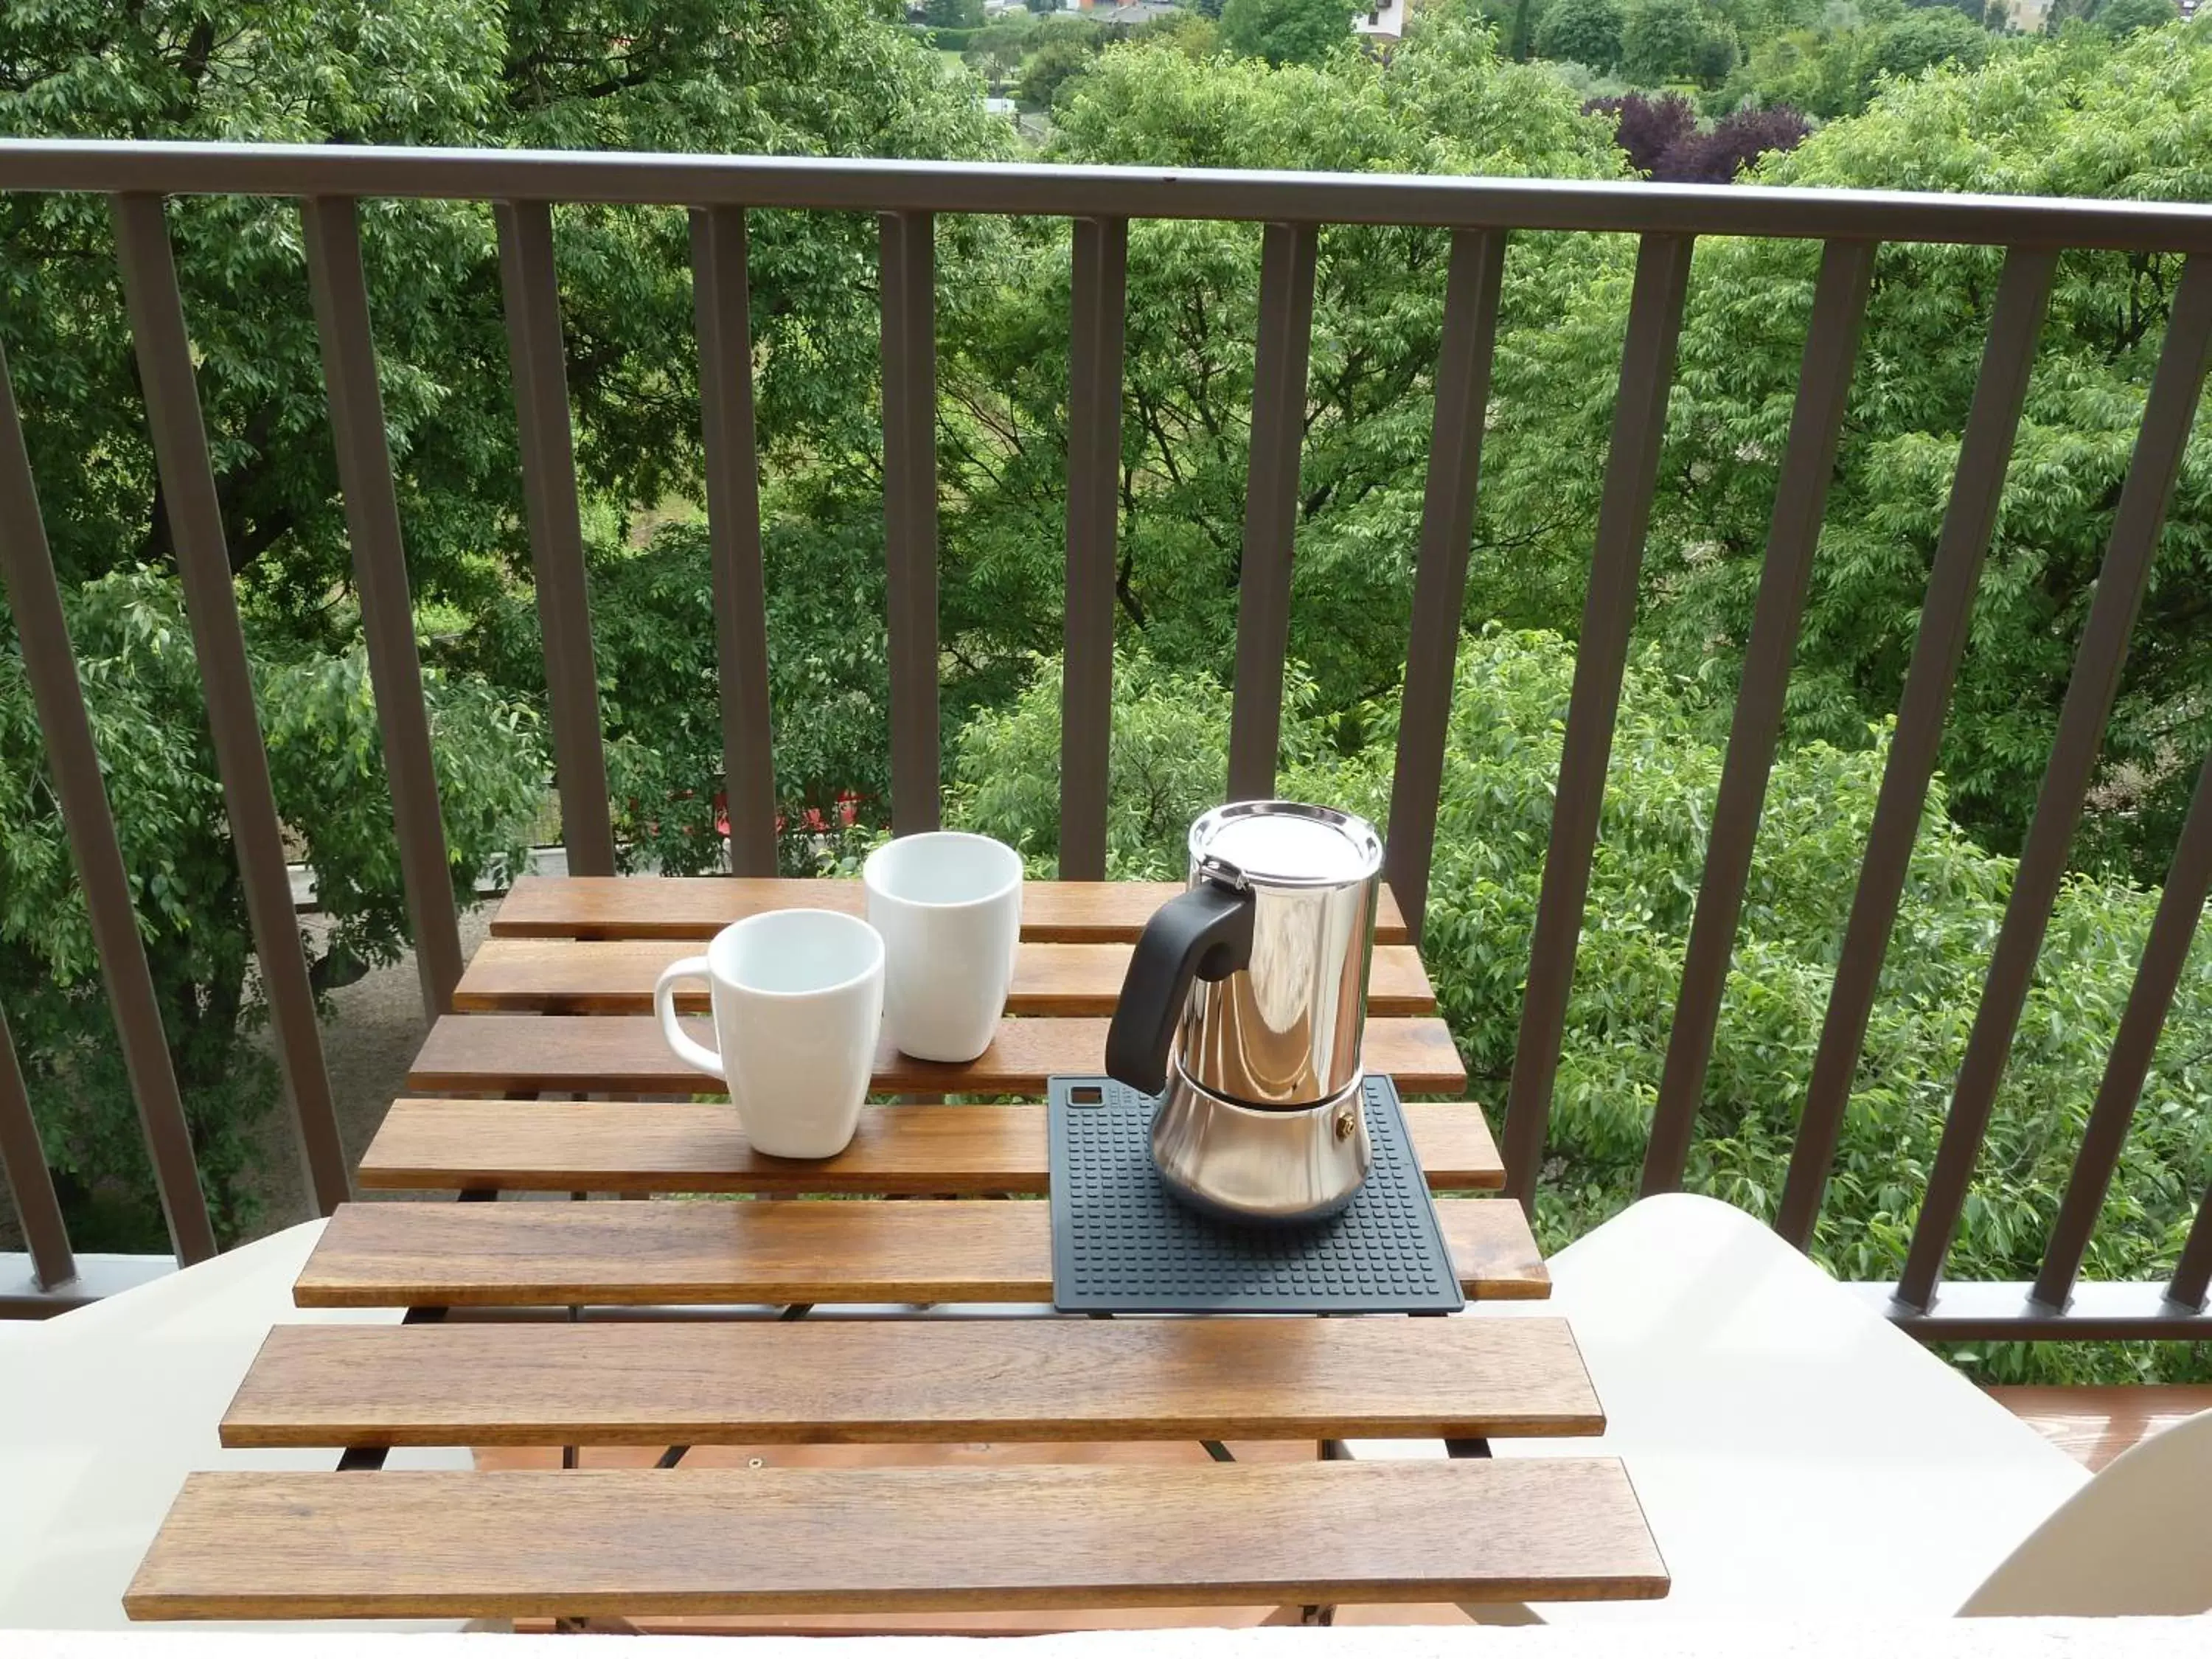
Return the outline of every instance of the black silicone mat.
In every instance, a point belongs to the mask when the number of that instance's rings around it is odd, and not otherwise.
[[[1103,1313],[1187,1312],[1412,1313],[1457,1311],[1463,1298],[1389,1079],[1372,1076],[1365,1083],[1365,1110],[1375,1156],[1371,1174],[1349,1206],[1337,1216],[1302,1226],[1241,1225],[1200,1215],[1178,1200],[1162,1182],[1149,1152],[1153,1099],[1103,1077],[1054,1077],[1049,1080],[1049,1199],[1053,1231],[1054,1305],[1063,1311]]]

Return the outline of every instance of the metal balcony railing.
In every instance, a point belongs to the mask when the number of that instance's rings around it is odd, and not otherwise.
[[[2187,819],[2040,1273],[2033,1285],[1939,1285],[2077,823],[2212,351],[2212,208],[2113,202],[1529,180],[568,153],[13,141],[0,143],[0,191],[97,192],[111,198],[129,316],[258,957],[318,1203],[326,1212],[349,1194],[260,737],[162,200],[170,194],[245,193],[297,199],[426,1006],[447,1010],[461,965],[356,227],[361,198],[425,197],[495,205],[530,530],[569,869],[610,874],[615,868],[556,288],[550,208],[556,203],[658,204],[690,210],[732,865],[737,873],[772,873],[775,865],[765,619],[749,342],[745,211],[752,207],[880,215],[892,806],[895,831],[939,821],[933,217],[939,213],[1065,216],[1074,221],[1060,872],[1070,879],[1104,874],[1126,241],[1128,220],[1257,221],[1265,226],[1227,790],[1232,798],[1269,793],[1279,733],[1317,229],[1325,222],[1448,228],[1453,237],[1391,816],[1387,873],[1417,934],[1425,908],[1506,239],[1514,231],[1626,232],[1641,239],[1506,1121],[1510,1193],[1529,1202],[1541,1164],[1694,240],[1701,234],[1811,239],[1824,244],[1794,414],[1644,1173],[1643,1191],[1682,1181],[1761,808],[1878,246],[1886,241],[1964,243],[2007,251],[1984,354],[1776,1226],[1802,1249],[1811,1238],[1930,777],[2059,254],[2075,247],[2187,254],[2056,737],[1900,1283],[1865,1288],[1922,1336],[2076,1338],[2212,1335],[2212,1193],[2167,1285],[2075,1283],[2212,878],[2212,763]],[[0,398],[0,562],[177,1253],[185,1262],[215,1249],[64,623],[11,391]],[[0,1024],[0,1150],[44,1284],[75,1271],[19,1073]]]

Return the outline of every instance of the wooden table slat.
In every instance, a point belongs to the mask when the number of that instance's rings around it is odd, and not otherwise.
[[[1048,1187],[1046,1110],[1042,1106],[915,1104],[865,1108],[853,1143],[838,1157],[817,1162],[775,1158],[752,1152],[733,1108],[724,1103],[487,1102],[436,1098],[398,1100],[389,1110],[359,1166],[359,1183],[367,1189],[664,1193],[1041,1194]],[[1414,1150],[1432,1189],[1492,1189],[1503,1186],[1503,1164],[1481,1109],[1472,1103],[1415,1103],[1402,1108]]]
[[[124,1600],[133,1619],[550,1616],[1261,1603],[1646,1598],[1665,1595],[1667,1574],[1622,1467],[1610,1459],[957,1469],[759,1469],[191,1474]]]
[[[456,989],[455,1012],[636,1014],[651,1012],[653,985],[667,965],[696,951],[698,941],[651,939],[599,940],[494,937],[479,945]],[[1133,949],[1127,944],[1024,943],[1018,951],[1007,1012],[1017,1016],[1107,1017],[1113,1013]],[[1435,1011],[1435,997],[1417,951],[1411,945],[1382,945],[1373,954],[1367,1000],[1371,1018],[1426,1015]],[[705,1012],[708,994],[703,981],[687,981],[678,991],[678,1006],[687,1012]]]
[[[561,1092],[701,1095],[722,1092],[714,1080],[675,1058],[651,1016],[527,1015],[447,1015],[433,1026],[406,1081],[416,1092],[489,1094]],[[1041,1095],[1053,1074],[1096,1073],[1103,1069],[1108,1018],[1006,1019],[986,1053],[966,1066],[919,1060],[897,1053],[886,1037],[878,1050],[872,1087],[883,1093]],[[1437,1018],[1370,1019],[1364,1032],[1364,1058],[1369,1071],[1392,1076],[1405,1095],[1459,1095],[1467,1078],[1444,1022]]]
[[[779,908],[831,908],[859,914],[864,906],[859,881],[770,878],[525,877],[518,879],[490,923],[494,936],[513,938],[704,939],[741,917]],[[1131,943],[1157,908],[1183,890],[1183,883],[1107,882],[1030,882],[1024,888],[1022,937],[1036,942]],[[1411,943],[1395,899],[1385,884],[1379,896],[1376,939],[1378,945]]]
[[[1595,1435],[1605,1425],[1566,1323],[1553,1319],[1128,1319],[1108,1322],[1018,1320],[538,1325],[279,1326],[271,1331],[222,1423],[225,1446],[854,1443],[1152,1440],[1478,1437],[1496,1435]]]
[[[634,1203],[374,1202],[343,1205],[330,1221],[294,1288],[299,1306],[527,1305],[697,1304],[1049,1302],[1053,1291],[1049,1206],[1037,1200],[776,1200],[727,1202],[703,1199]],[[1505,1200],[1438,1200],[1437,1209],[1467,1294],[1485,1298],[1548,1296],[1549,1279],[1523,1212]]]

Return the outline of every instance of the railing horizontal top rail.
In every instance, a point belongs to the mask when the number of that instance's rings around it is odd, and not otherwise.
[[[552,219],[552,204],[675,207],[689,210],[732,873],[768,874],[777,866],[758,448],[753,429],[745,209],[875,215],[880,240],[892,827],[901,834],[939,822],[936,215],[1032,216],[1071,220],[1062,875],[1092,881],[1105,872],[1129,220],[1236,221],[1267,227],[1261,252],[1227,781],[1231,799],[1273,787],[1304,437],[1297,417],[1310,350],[1316,227],[1340,223],[1449,229],[1443,313],[1395,775],[1389,877],[1418,938],[1437,831],[1491,364],[1509,231],[1607,233],[1641,238],[1503,1139],[1510,1194],[1529,1202],[1542,1167],[1694,242],[1700,235],[1776,237],[1823,244],[1797,400],[1645,1177],[1647,1190],[1679,1184],[1701,1103],[1875,253],[1886,243],[1923,242],[2004,249],[1982,367],[1777,1228],[1802,1248],[1810,1243],[1879,985],[2061,252],[2073,248],[2185,255],[2054,752],[1905,1273],[1882,1304],[1922,1339],[2202,1340],[2212,1333],[2212,1194],[2207,1194],[2171,1283],[2079,1284],[2077,1273],[2115,1170],[2204,896],[2208,862],[2182,843],[2038,1285],[1942,1285],[1942,1277],[2212,359],[2212,204],[1632,182],[1018,165],[882,159],[0,139],[0,191],[111,197],[161,490],[155,498],[179,555],[264,977],[326,1212],[346,1190],[346,1171],[283,884],[283,860],[163,198],[248,195],[299,203],[370,659],[386,744],[415,733],[412,774],[394,776],[406,894],[417,933],[443,948],[423,974],[426,1007],[446,1012],[459,968],[446,854],[355,204],[399,198],[493,204],[564,834],[573,874],[615,868]],[[31,466],[0,356],[0,596],[15,611],[180,1260],[213,1249],[108,806],[74,673]],[[34,1311],[74,1270],[26,1090],[0,1086],[0,1186],[13,1178],[39,1254]]]
[[[0,191],[399,197],[668,205],[1357,223],[1648,234],[1741,235],[2212,252],[2212,205],[1979,195],[1515,179],[690,155],[58,140],[0,140]]]

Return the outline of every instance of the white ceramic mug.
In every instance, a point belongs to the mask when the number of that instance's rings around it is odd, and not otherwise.
[[[987,836],[942,830],[894,839],[871,854],[863,867],[868,918],[883,937],[886,953],[885,1018],[891,1041],[901,1052],[921,1060],[960,1063],[975,1060],[993,1041],[1010,991],[1019,933],[1023,866],[1014,849]]]
[[[851,1141],[871,1079],[884,1012],[885,949],[883,939],[869,922],[820,908],[766,912],[731,924],[714,937],[703,956],[678,960],[660,974],[654,990],[654,1007],[666,1041],[678,1059],[726,1083],[743,1128],[754,1150],[772,1156],[810,1159],[835,1156]],[[715,1048],[698,1043],[679,1024],[674,1005],[675,987],[686,978],[704,978],[710,987]]]

